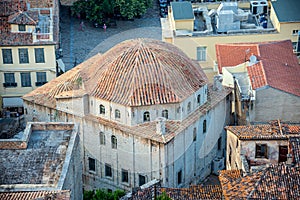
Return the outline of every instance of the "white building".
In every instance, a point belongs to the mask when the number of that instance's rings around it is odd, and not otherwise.
[[[221,83],[216,80],[217,87],[208,86],[207,79],[200,66],[185,55],[181,50],[170,44],[148,39],[138,39],[123,42],[102,55],[97,55],[82,63],[73,69],[23,97],[27,121],[72,121],[80,124],[80,138],[83,151],[84,177],[85,189],[104,187],[110,189],[122,188],[127,190],[141,185],[153,179],[160,179],[163,186],[174,187],[183,187],[203,179],[211,172],[213,160],[224,155],[225,143],[224,126],[228,124],[230,117],[230,90],[221,87]],[[219,167],[213,164],[215,170]],[[224,163],[220,162],[220,168]]]

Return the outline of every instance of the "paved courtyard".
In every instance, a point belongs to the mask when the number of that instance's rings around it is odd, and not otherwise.
[[[95,28],[92,23],[85,20],[84,21],[85,28],[83,32],[80,28],[80,24],[81,20],[77,18],[69,16],[68,8],[63,7],[61,10],[60,26],[61,30],[61,46],[63,50],[62,54],[63,58],[62,59],[66,67],[66,71],[70,69],[92,56],[98,53],[103,53],[122,41],[135,38],[152,38],[161,40],[161,31],[159,11],[157,3],[154,3],[153,7],[148,9],[147,13],[139,19],[134,19],[134,21],[127,21],[117,20],[117,26],[112,28],[107,28],[105,32],[102,27]]]

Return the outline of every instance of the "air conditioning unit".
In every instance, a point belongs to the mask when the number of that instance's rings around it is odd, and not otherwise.
[[[212,170],[213,174],[218,175],[219,175],[219,172],[217,171],[224,169],[225,167],[224,161],[224,157],[218,157],[214,159],[212,165]]]
[[[253,15],[260,14],[267,14],[268,10],[268,4],[266,0],[261,0],[263,1],[251,1],[250,4],[250,10]]]

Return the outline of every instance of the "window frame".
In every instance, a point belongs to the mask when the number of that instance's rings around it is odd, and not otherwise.
[[[106,140],[105,133],[104,132],[100,131],[99,135],[100,133],[100,145],[106,145],[106,141],[105,138]]]
[[[200,105],[201,103],[201,94],[198,94],[197,97],[197,104]]]
[[[31,73],[29,72],[22,72],[21,74],[20,72],[21,80],[21,87],[30,87],[32,86],[31,81]]]
[[[196,141],[197,139],[197,128],[195,126],[193,129],[193,141]]]
[[[208,120],[204,119],[203,124],[203,133],[206,133],[207,131],[207,121]]]
[[[112,135],[111,138],[111,148],[113,149],[117,149],[117,137],[114,135]]]
[[[88,168],[90,172],[96,172],[96,160],[94,158],[88,157]]]
[[[47,73],[45,72],[36,72],[36,86],[40,86],[45,84],[46,82],[47,84]]]
[[[182,170],[179,170],[177,173],[177,184],[178,186],[182,184],[183,182]]]
[[[149,111],[145,111],[143,114],[143,122],[149,122],[150,120],[150,112]]]
[[[18,24],[18,31],[21,32],[26,32],[26,25],[22,24]]]
[[[3,64],[13,64],[12,51],[12,49],[2,49],[2,58]]]
[[[255,146],[255,158],[263,158],[268,159],[268,147],[267,143],[256,143]]]
[[[162,111],[162,117],[166,118],[167,120],[168,118],[168,110],[166,109]]]
[[[105,167],[104,171],[105,169],[104,173],[105,177],[107,177],[112,178],[113,176],[112,166],[109,164],[105,163]]]
[[[99,114],[104,115],[105,115],[105,106],[102,104],[100,104],[99,107]]]
[[[198,48],[197,46],[197,51],[196,55],[197,57],[197,61],[206,62],[207,60],[207,47],[205,46],[199,46]]]
[[[191,111],[191,102],[188,102],[187,108],[187,112],[190,113]]]
[[[128,170],[122,169],[121,172],[121,182],[124,183],[129,183],[129,174]]]
[[[35,54],[35,63],[45,63],[45,59],[44,48],[34,48]]]
[[[19,48],[18,50],[19,60],[19,64],[28,64],[29,62],[28,48]]]
[[[119,109],[115,109],[115,119],[120,119],[121,118],[121,114]]]
[[[15,73],[4,73],[4,83],[6,86],[4,87],[15,87],[12,85],[16,84],[15,79]]]
[[[146,177],[146,176],[139,174],[139,186],[141,186],[145,184],[147,182]],[[142,181],[140,180],[144,179],[144,181]],[[141,183],[144,182],[143,184]]]

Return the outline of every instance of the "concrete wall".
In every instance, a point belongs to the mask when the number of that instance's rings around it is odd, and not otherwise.
[[[193,31],[194,29],[194,20],[175,20],[175,30],[186,30]]]
[[[226,155],[226,170],[241,169],[242,169],[241,152],[241,141],[239,141],[238,137],[230,131],[227,130],[227,136]]]
[[[258,90],[256,90],[256,99],[254,103],[253,109],[250,108],[249,113],[249,120],[252,122],[258,121],[256,122],[268,121],[276,119],[279,119],[283,121],[298,121],[300,118],[300,97],[291,94],[269,87],[265,88]]]
[[[27,102],[25,100],[25,107],[27,110],[26,120],[34,120],[30,115],[34,115],[36,120],[47,121],[72,121],[78,123],[80,128],[80,136],[82,153],[83,169],[85,189],[106,188],[114,190],[118,188],[129,190],[133,187],[139,186],[139,175],[145,176],[147,182],[153,179],[158,179],[162,180],[162,185],[170,187],[183,187],[204,179],[211,171],[212,162],[215,157],[224,156],[225,142],[225,137],[224,126],[229,124],[230,116],[230,99],[226,98],[206,113],[202,115],[193,123],[177,135],[169,143],[164,145],[154,141],[123,132],[118,129],[101,124],[96,120],[89,119],[67,114],[62,111],[57,111]],[[129,183],[123,183],[121,179],[122,168],[129,171]],[[185,110],[189,99],[192,103],[193,110],[199,106],[194,104],[196,96],[192,95],[182,104]],[[88,161],[89,157],[95,159],[96,165],[96,171],[89,171]],[[105,164],[109,164],[112,169],[112,177],[105,177]],[[177,186],[177,173],[182,170],[183,183]],[[117,138],[117,149],[112,148],[111,139],[113,135]],[[100,132],[105,133],[105,145],[100,144]],[[222,137],[223,146],[218,151],[218,139]],[[193,136],[194,128],[196,128],[197,134],[196,141],[193,141]],[[203,132],[203,120],[207,121],[205,134]],[[139,113],[146,108],[142,107],[137,109]],[[202,101],[206,101],[206,96]],[[189,113],[185,113],[185,118]],[[162,112],[158,112],[158,116]],[[205,87],[202,92],[205,92]]]
[[[169,187],[185,187],[191,184],[197,184],[199,180],[204,180],[211,172],[213,158],[225,156],[225,132],[223,128],[229,123],[230,101],[224,99],[214,108],[209,111],[206,115],[200,116],[198,120],[182,132],[175,137],[172,141],[167,144],[165,153],[166,161],[166,178],[165,186]],[[183,180],[182,184],[177,185],[177,175],[180,170],[182,170],[182,174]],[[203,121],[207,120],[207,131],[203,133]],[[222,142],[221,149],[218,151],[218,139],[222,136]],[[196,141],[193,141],[193,131],[195,127],[197,131]]]
[[[62,187],[63,190],[70,190],[70,199],[73,200],[79,200],[83,199],[83,194],[82,187],[83,189],[82,172],[82,161],[80,151],[80,145],[78,133],[72,133],[77,135],[75,135],[74,145],[72,151],[68,152],[67,159],[71,159],[67,161],[69,161],[69,165],[65,174],[65,180]]]
[[[241,154],[245,155],[245,156],[250,162],[250,166],[252,166],[266,164],[271,163],[269,164],[274,164],[278,163],[279,155],[279,146],[288,146],[288,141],[286,140],[258,140],[254,141],[250,140],[243,140],[245,141],[240,141],[241,143]],[[268,158],[255,158],[256,143],[257,144],[267,144],[268,152]]]
[[[168,119],[173,120],[182,120],[189,116],[189,114],[195,110],[200,106],[207,102],[207,85],[204,85],[203,87],[180,103],[172,104],[155,105],[147,106],[143,106],[131,107],[118,104],[104,100],[95,98],[94,97],[90,97],[89,103],[83,105],[89,105],[90,114],[101,117],[131,126],[139,124],[144,123],[143,118],[145,112],[148,111],[150,114],[150,121],[154,121],[157,117],[162,117],[162,113],[164,110],[168,110]],[[67,111],[67,112],[71,113],[71,105],[68,106],[69,110],[61,109],[67,105],[61,106],[59,105],[59,109],[63,111]],[[117,108],[121,114],[121,118],[115,118],[115,111]],[[103,105],[105,108],[105,114],[100,114],[100,105]],[[191,107],[190,111],[188,111],[188,105],[190,101]],[[200,103],[197,102],[198,95],[200,95]],[[78,108],[77,105],[74,105],[75,108]],[[66,101],[64,100],[60,100],[61,102]]]

